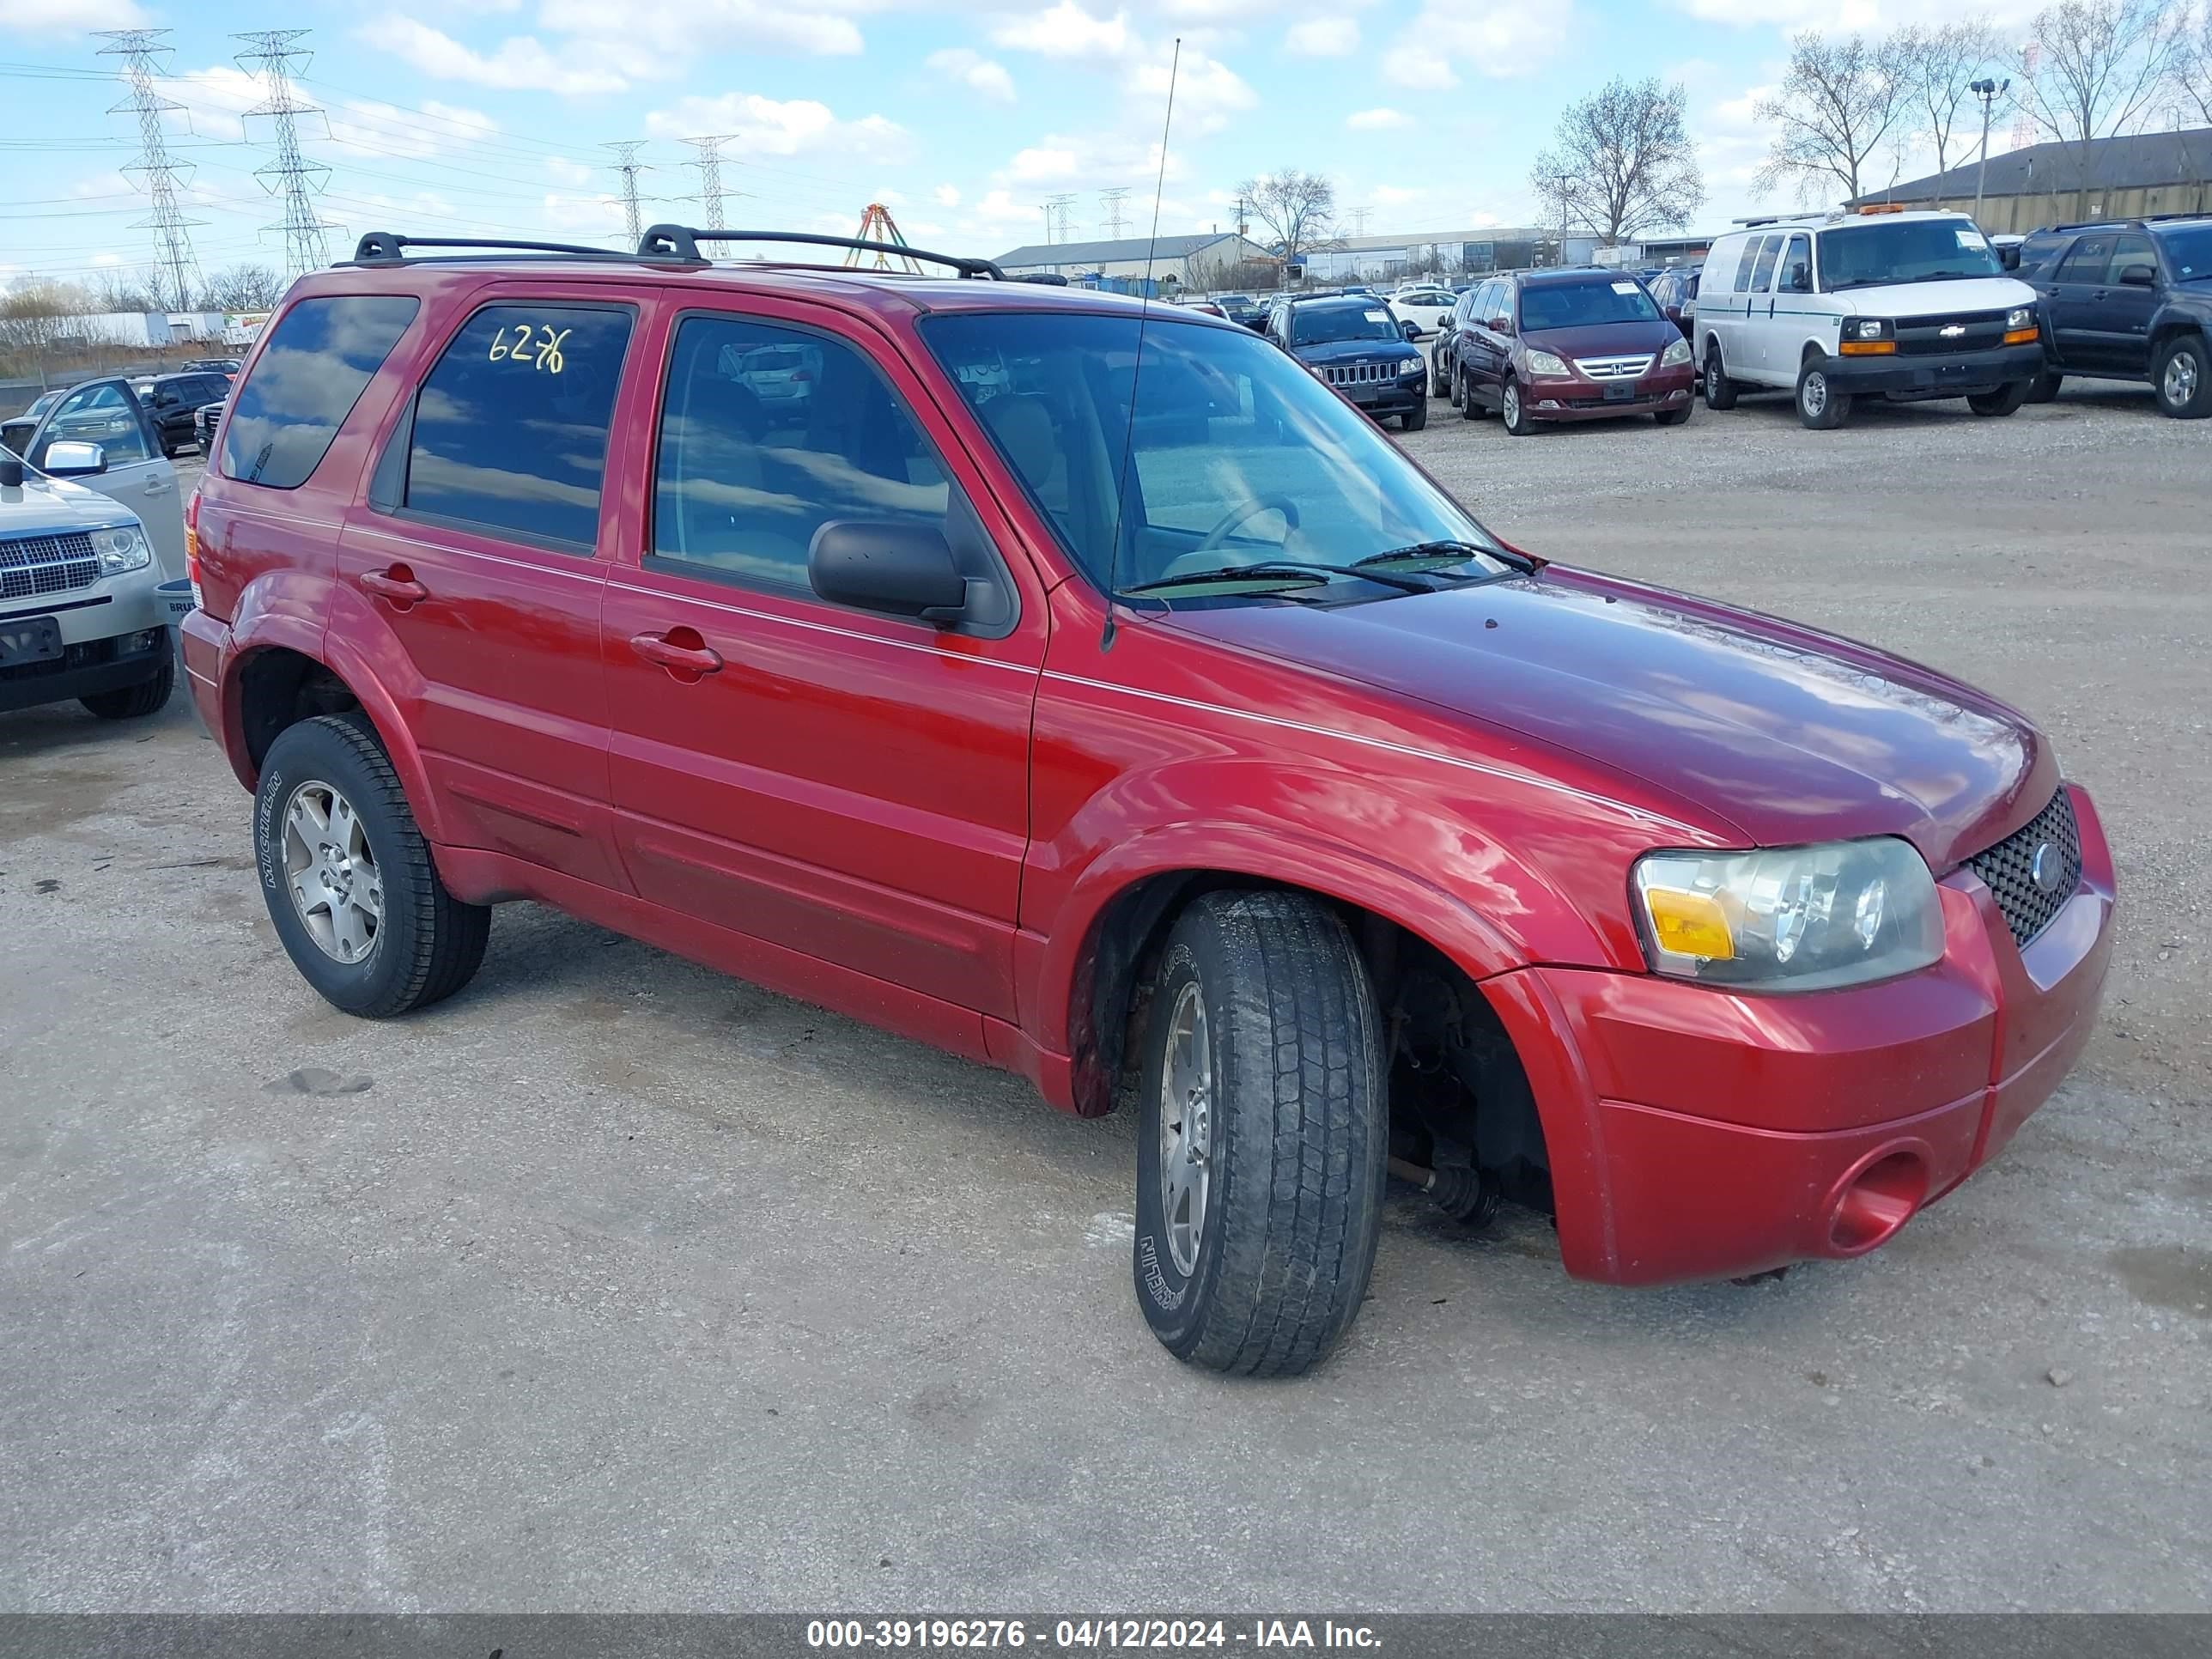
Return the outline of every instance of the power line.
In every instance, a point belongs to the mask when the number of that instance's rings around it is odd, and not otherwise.
[[[125,59],[125,76],[131,94],[108,112],[131,112],[137,118],[140,142],[139,161],[124,171],[140,174],[152,210],[131,228],[155,230],[157,264],[168,276],[175,310],[190,309],[198,271],[187,228],[207,222],[185,217],[178,199],[178,187],[190,174],[190,166],[170,161],[163,125],[163,115],[185,106],[163,96],[154,85],[155,61],[174,49],[157,43],[167,29],[131,29],[95,32],[112,44],[99,50],[99,55],[117,55]]]
[[[241,119],[265,115],[273,120],[276,155],[254,172],[271,194],[282,194],[284,212],[280,222],[267,228],[283,230],[285,242],[285,275],[296,277],[328,264],[325,230],[343,228],[320,218],[312,198],[328,185],[329,167],[305,161],[299,145],[296,117],[323,112],[319,106],[299,100],[291,88],[294,60],[303,69],[313,55],[293,44],[309,31],[296,29],[238,33],[234,36],[254,48],[236,56],[240,67],[266,83],[270,94],[258,106],[241,112]]]
[[[698,150],[698,159],[694,164],[700,171],[702,185],[699,199],[705,208],[706,228],[715,230],[725,229],[720,148],[724,143],[734,141],[739,134],[720,134],[688,137],[678,141]]]
[[[1122,237],[1127,222],[1121,209],[1122,202],[1128,193],[1127,187],[1115,187],[1100,191],[1102,218],[1112,239],[1118,240]]]
[[[1062,243],[1068,240],[1068,224],[1067,210],[1076,198],[1073,192],[1066,192],[1051,197],[1046,204],[1049,242]]]
[[[637,162],[636,155],[644,148],[645,141],[612,141],[600,146],[614,152],[617,159],[612,165],[623,178],[623,195],[628,235],[634,248],[641,237],[641,228],[637,181],[639,172],[649,170],[649,165]]]

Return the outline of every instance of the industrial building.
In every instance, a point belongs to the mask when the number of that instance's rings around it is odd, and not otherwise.
[[[1972,210],[1979,180],[1983,194],[1978,222],[1985,231],[2000,234],[2023,233],[2059,222],[2166,214],[2212,213],[2212,127],[2116,137],[2091,142],[2087,147],[2045,142],[1988,156],[1985,180],[1978,159],[1934,175],[1893,185],[1857,198],[1854,205],[1892,202],[1916,207]]]
[[[1141,279],[1149,272],[1156,284],[1188,289],[1205,288],[1227,276],[1243,264],[1275,262],[1267,248],[1231,231],[1148,238],[1136,237],[1100,241],[1074,241],[1024,246],[998,256],[995,262],[1011,276],[1054,274],[1078,283],[1092,277]]]

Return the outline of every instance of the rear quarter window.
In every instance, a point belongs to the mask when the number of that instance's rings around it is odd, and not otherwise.
[[[314,472],[360,396],[416,315],[420,301],[406,295],[340,295],[303,299],[285,312],[234,398],[225,434],[221,472],[230,479],[280,489],[296,489]]]

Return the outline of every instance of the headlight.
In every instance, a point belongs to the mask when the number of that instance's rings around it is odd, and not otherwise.
[[[1566,363],[1556,355],[1541,349],[1531,349],[1527,352],[1527,366],[1529,373],[1534,375],[1567,377],[1571,372]]]
[[[1844,338],[1852,340],[1881,340],[1893,338],[1893,325],[1889,320],[1856,318],[1845,323],[1843,331]]]
[[[102,577],[122,574],[145,567],[150,562],[150,547],[142,530],[137,526],[123,526],[92,531],[89,538],[99,557]]]
[[[1402,380],[1419,377],[1426,372],[1426,366],[1418,356],[1403,363],[1398,377]]]
[[[1679,338],[1668,344],[1660,360],[1660,367],[1666,368],[1686,365],[1692,362],[1692,350],[1687,338]]]
[[[1655,972],[1704,981],[1789,991],[1808,991],[1864,983],[1927,967],[1942,955],[1943,929],[1935,883],[1919,852],[1901,838],[1882,838],[1736,854],[1658,853],[1638,860],[1632,878],[1648,962]]]
[[[2008,331],[2026,329],[2035,325],[2037,319],[2033,307],[2014,307],[2007,313],[2006,326]]]

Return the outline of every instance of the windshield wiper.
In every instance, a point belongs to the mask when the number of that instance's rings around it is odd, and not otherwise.
[[[1498,550],[1471,543],[1450,539],[1437,539],[1416,543],[1371,555],[1355,561],[1352,568],[1364,574],[1380,568],[1393,569],[1401,567],[1420,568],[1424,574],[1450,575],[1448,567],[1480,557],[1504,557]],[[1457,576],[1453,579],[1463,581],[1489,580],[1489,572],[1481,576]]]
[[[1123,594],[1153,594],[1191,586],[1248,580],[1275,580],[1287,586],[1310,586],[1323,583],[1336,576],[1372,582],[1412,593],[1437,592],[1430,584],[1396,574],[1349,566],[1291,561],[1266,561],[1251,564],[1188,572],[1122,589]]]

